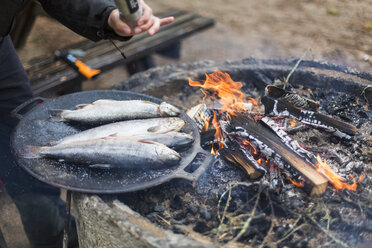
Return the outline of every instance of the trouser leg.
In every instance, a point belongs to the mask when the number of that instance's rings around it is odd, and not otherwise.
[[[54,197],[53,196],[32,192],[14,197],[13,200],[17,207],[20,213],[24,229],[29,239],[32,248],[58,248],[62,247],[65,216],[65,203],[58,197]],[[74,220],[70,229],[69,236],[69,247],[78,247],[76,227]]]
[[[24,229],[32,247],[44,247],[53,248],[62,247],[62,243],[65,215],[65,205],[60,196],[60,190],[42,182],[32,177],[15,163],[9,148],[9,142],[4,142],[9,139],[8,132],[4,131],[4,127],[0,126],[0,156],[2,175],[1,177],[4,181],[7,192],[14,202],[20,214]],[[75,222],[73,221],[69,236],[71,241],[72,247],[76,246],[78,242]]]
[[[65,208],[63,202],[60,198],[60,190],[38,180],[33,177],[19,166],[17,164],[11,152],[10,145],[11,133],[18,121],[10,117],[10,111],[19,104],[32,97],[32,95],[27,76],[12,45],[9,36],[0,45],[0,177],[3,181],[8,193],[13,200],[19,211],[26,234],[30,241],[32,247],[46,247],[51,248],[58,247],[62,247]],[[69,238],[74,239],[74,244],[77,244],[77,240],[76,229],[73,224],[72,232]]]

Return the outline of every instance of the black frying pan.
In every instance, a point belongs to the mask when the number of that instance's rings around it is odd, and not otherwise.
[[[155,186],[175,178],[184,178],[190,180],[196,180],[212,161],[213,157],[210,153],[203,150],[200,146],[200,138],[199,131],[194,122],[183,112],[179,115],[186,123],[182,131],[186,133],[190,133],[194,138],[194,143],[188,150],[181,152],[182,159],[178,165],[171,167],[153,170],[147,170],[93,169],[83,165],[66,163],[44,158],[30,159],[24,157],[25,151],[24,147],[28,145],[37,146],[44,145],[50,141],[59,139],[82,131],[85,127],[70,124],[62,122],[54,122],[50,120],[49,109],[74,109],[77,104],[90,103],[100,99],[127,100],[145,100],[160,104],[163,100],[142,94],[124,91],[112,90],[99,90],[80,92],[66,95],[52,99],[35,98],[23,104],[14,110],[13,114],[18,117],[20,121],[15,130],[12,136],[12,150],[19,165],[39,180],[57,187],[73,191],[92,193],[121,193],[139,190]],[[193,162],[200,158],[205,160],[202,162]]]

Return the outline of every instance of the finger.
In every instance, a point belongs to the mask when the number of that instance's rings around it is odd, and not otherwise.
[[[158,18],[154,18],[153,23],[153,24],[148,30],[148,35],[151,36],[158,32],[160,28],[160,19]]]
[[[174,21],[174,17],[172,16],[168,17],[167,17],[160,19],[160,26],[161,26],[172,23]]]
[[[139,34],[143,32],[145,31],[141,29],[143,28],[141,28],[137,26],[134,28],[134,34]]]
[[[152,15],[148,21],[149,22],[147,22],[143,25],[139,26],[143,32],[147,31],[148,30],[153,26],[155,19],[159,19],[158,18]]]
[[[125,23],[120,19],[120,14],[118,9],[114,9],[110,14],[108,20],[108,24],[114,31],[116,33],[121,36],[127,36],[131,34],[131,28]]]
[[[139,26],[141,26],[149,22],[153,14],[152,10],[143,0],[142,3],[142,8],[143,12],[141,17],[138,19],[137,24]]]

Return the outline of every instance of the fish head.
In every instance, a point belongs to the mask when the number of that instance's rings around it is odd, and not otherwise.
[[[165,164],[173,165],[181,160],[181,155],[177,152],[173,150],[169,149],[167,151],[163,156],[161,154],[160,158],[163,159]]]
[[[163,133],[173,131],[180,131],[185,125],[186,124],[185,121],[180,118],[176,117],[172,117],[168,118],[165,118],[162,120],[155,126],[153,126],[147,129],[148,132],[153,133]]]
[[[192,143],[194,140],[193,136],[189,134],[184,133],[172,132],[170,135],[172,135],[173,139],[174,139],[174,143],[179,145],[180,146],[186,146]],[[173,135],[172,133],[176,133]]]
[[[161,116],[177,116],[181,113],[179,109],[176,107],[172,105],[165,102],[162,102],[159,106],[159,111]]]

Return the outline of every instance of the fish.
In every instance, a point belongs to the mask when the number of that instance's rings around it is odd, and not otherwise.
[[[181,155],[175,151],[162,144],[147,140],[142,140],[123,137],[104,137],[106,138],[93,139],[52,146],[26,146],[24,158],[48,158],[78,164],[83,164],[93,168],[110,168],[133,169],[159,169],[168,166],[173,166],[179,163],[181,159]]]
[[[77,109],[71,110],[49,110],[52,121],[77,122],[85,124],[92,124],[128,120],[161,117],[174,117],[179,115],[180,111],[177,107],[165,102],[158,104],[149,101],[139,100],[126,100],[122,101],[105,99],[101,99],[89,104],[81,104],[76,106]]]
[[[172,132],[162,133],[153,133],[147,134],[137,135],[130,137],[132,138],[140,140],[148,140],[163,144],[170,148],[175,150],[178,151],[187,148],[193,143],[194,139],[192,135],[181,132],[170,131]]]
[[[50,141],[49,145],[65,144],[73,142],[107,137],[110,136],[115,136],[119,137],[123,136],[127,137],[130,136],[151,134],[162,133],[166,133],[172,131],[179,131],[185,126],[185,121],[178,117],[165,117],[161,118],[155,118],[136,120],[131,120],[112,123],[85,130],[76,134],[70,135],[56,141]]]

